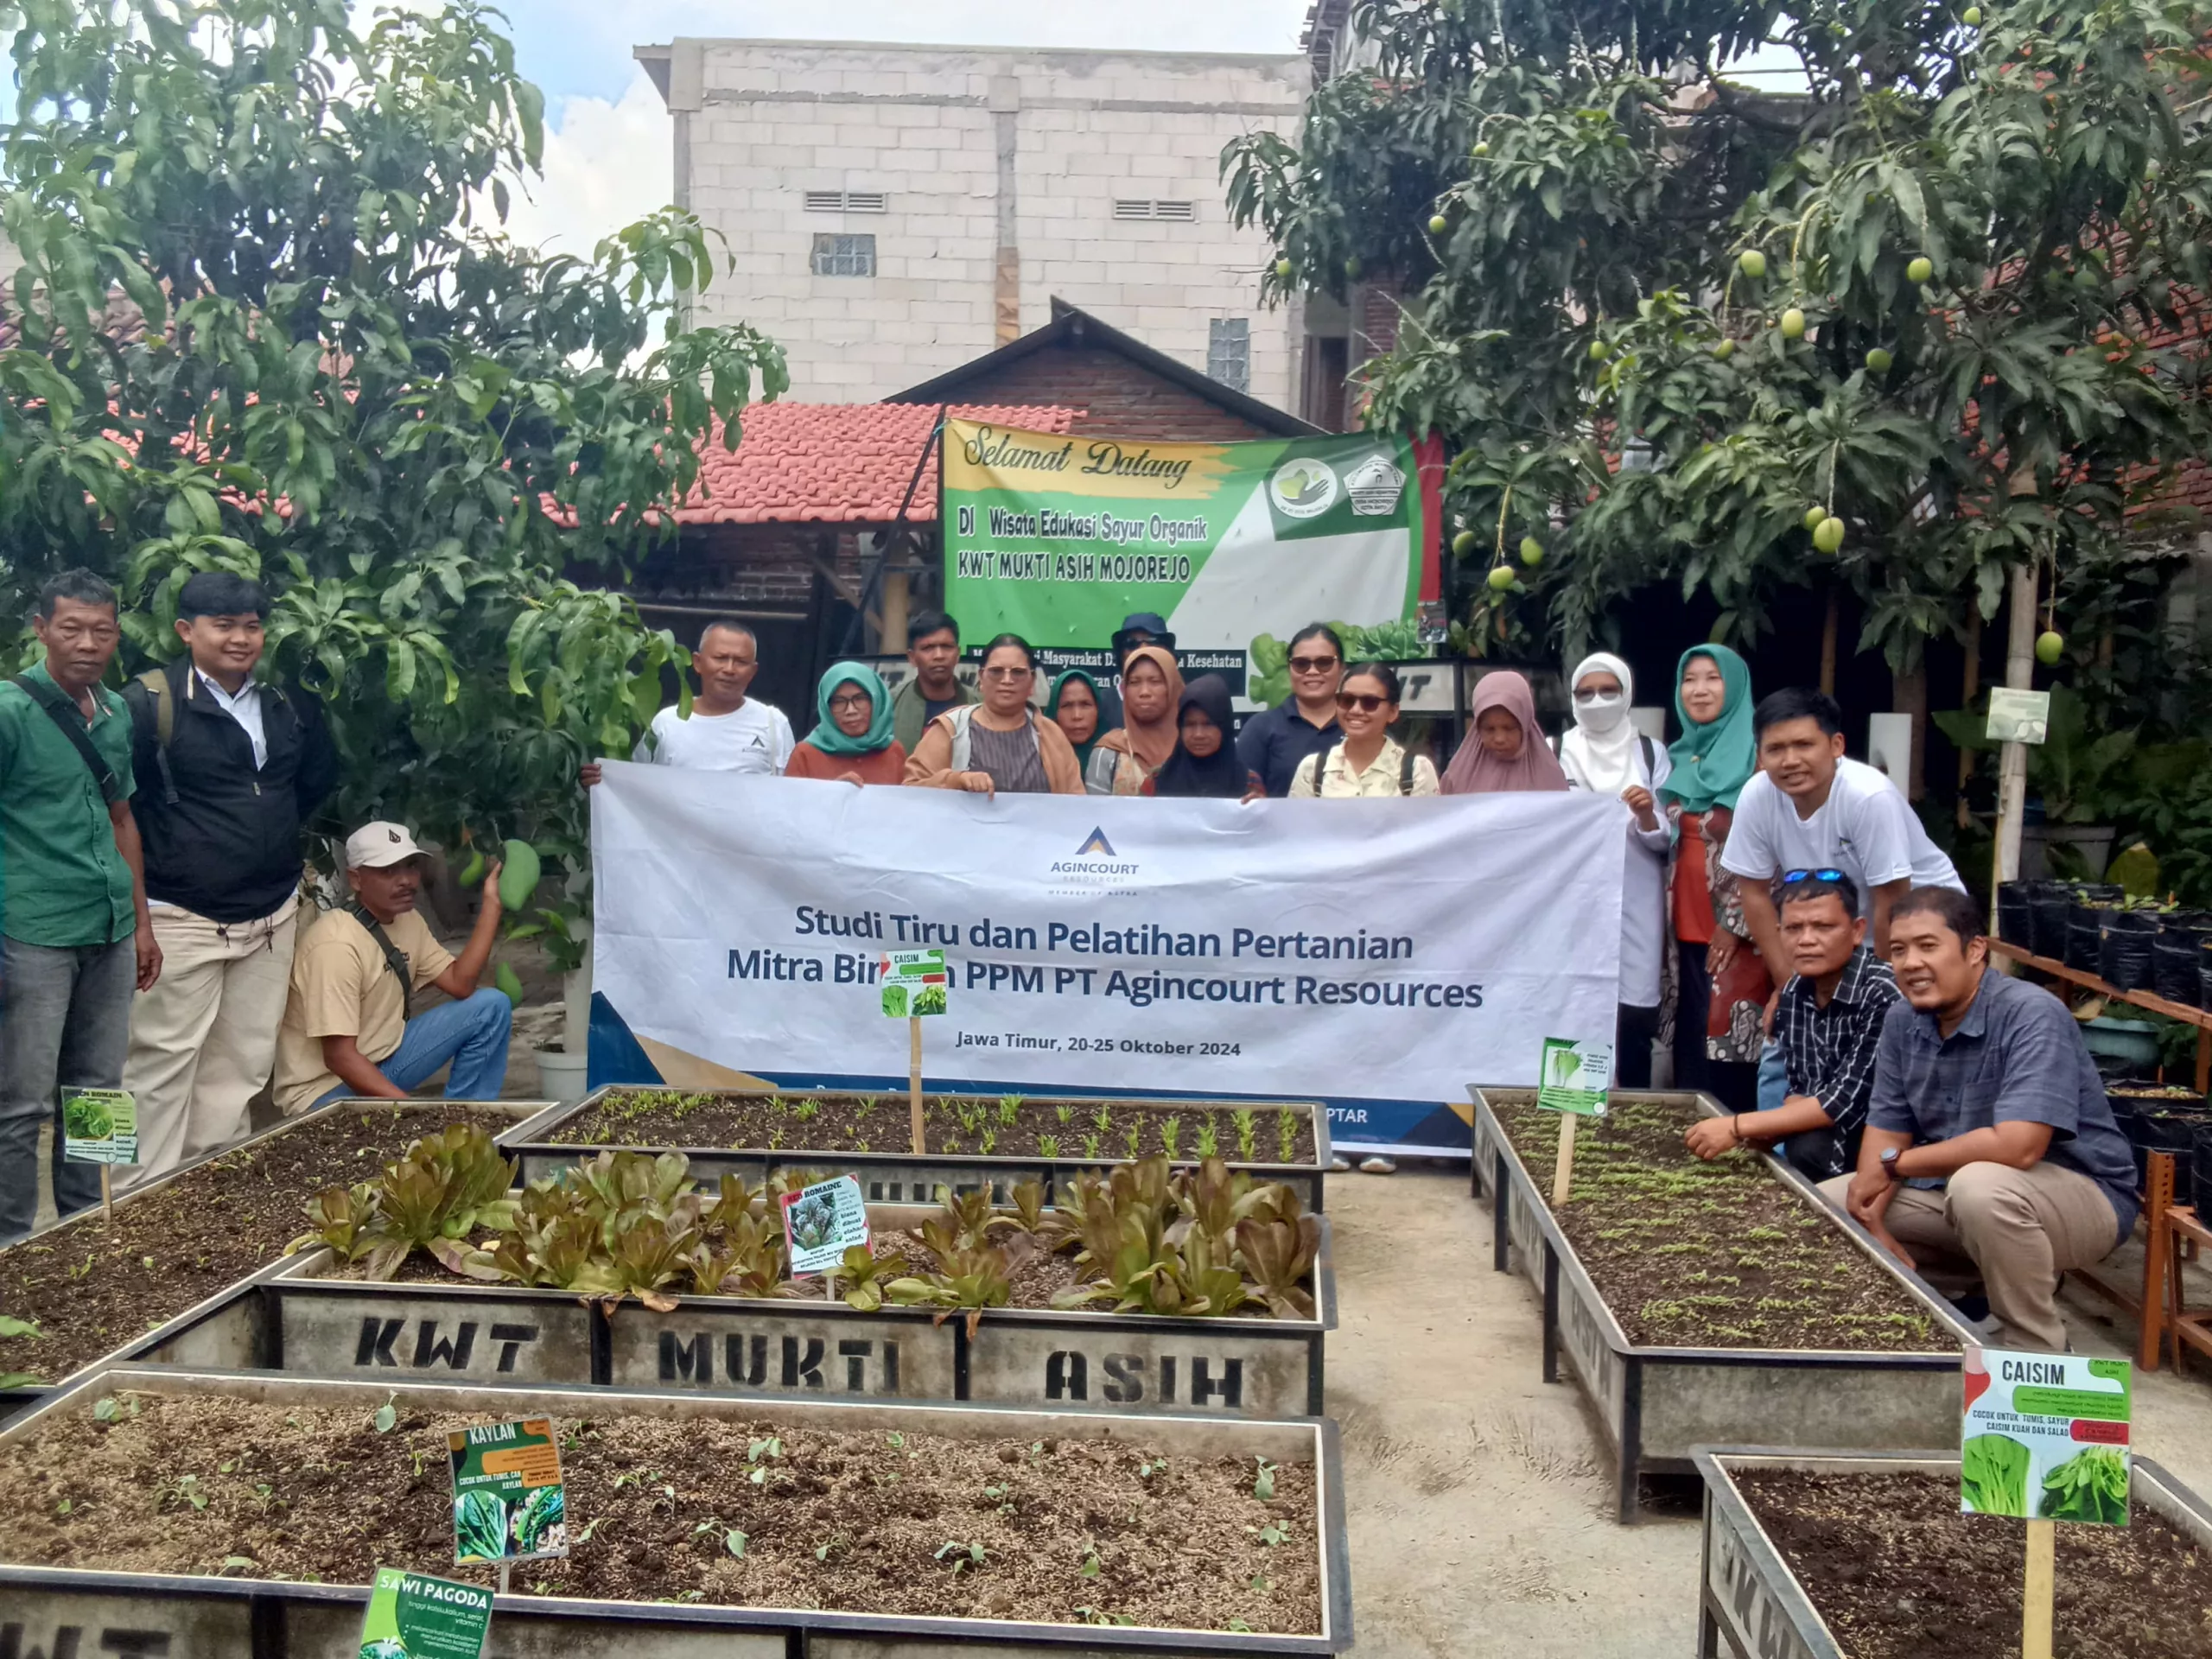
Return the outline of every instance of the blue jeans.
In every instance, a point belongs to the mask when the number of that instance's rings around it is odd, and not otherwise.
[[[129,937],[111,945],[66,948],[35,946],[10,938],[0,941],[0,1244],[29,1234],[35,1219],[38,1197],[36,1148],[41,1125],[53,1123],[52,1178],[57,1211],[63,1217],[100,1201],[99,1165],[65,1160],[59,1090],[64,1086],[115,1089],[122,1086],[137,966],[134,941]]]
[[[399,1047],[378,1065],[378,1071],[392,1084],[411,1095],[450,1060],[452,1067],[444,1091],[445,1098],[458,1100],[493,1100],[499,1098],[506,1071],[512,1006],[503,991],[480,987],[464,1001],[445,1003],[407,1021]],[[352,1096],[350,1087],[341,1084],[315,1102],[316,1109]]]

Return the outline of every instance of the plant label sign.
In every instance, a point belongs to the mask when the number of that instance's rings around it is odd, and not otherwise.
[[[1541,1109],[1582,1116],[1603,1116],[1612,1070],[1613,1051],[1611,1044],[1548,1038],[1543,1042],[1537,1103]]]
[[[61,1091],[65,1157],[67,1160],[109,1165],[131,1165],[138,1161],[137,1118],[134,1095],[121,1090],[65,1087]]]
[[[549,1420],[537,1419],[475,1427],[449,1433],[457,1563],[465,1565],[566,1555],[565,1494],[558,1452]]]
[[[1964,1368],[1965,1406],[1962,1436],[1961,1513],[2125,1526],[2129,1517],[2131,1368],[2122,1360],[1968,1348]]]
[[[905,1018],[946,1014],[949,1010],[950,975],[942,949],[885,952],[880,965],[882,1012],[887,1017]]]
[[[1992,689],[1985,736],[1991,741],[2014,741],[2037,746],[2046,742],[2050,721],[2050,692],[1999,687]]]
[[[361,1633],[359,1659],[480,1659],[493,1614],[493,1595],[483,1588],[387,1567],[378,1568]]]
[[[835,1271],[841,1264],[847,1248],[868,1246],[870,1236],[864,1198],[857,1178],[846,1174],[783,1194],[780,1201],[792,1276]]]

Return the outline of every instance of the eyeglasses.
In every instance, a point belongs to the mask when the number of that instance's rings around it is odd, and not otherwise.
[[[1618,699],[1623,694],[1618,689],[1610,690],[1576,687],[1572,694],[1575,702],[1588,703],[1607,699]]]
[[[982,677],[1005,681],[1015,680],[1028,677],[1034,671],[1032,667],[1027,664],[1016,666],[999,665],[984,667],[980,672]]]
[[[1370,694],[1355,694],[1339,690],[1335,696],[1336,704],[1341,709],[1347,711],[1356,709],[1363,713],[1374,713],[1388,706],[1389,699],[1380,696]]]
[[[1781,886],[1788,887],[1810,880],[1832,884],[1847,882],[1849,879],[1846,873],[1835,868],[1801,868],[1784,873],[1780,878]]]
[[[873,699],[865,691],[833,696],[829,706],[834,710],[842,709],[855,710],[872,707]]]
[[[1294,657],[1289,659],[1289,666],[1293,671],[1302,674],[1313,674],[1326,672],[1338,667],[1342,658],[1332,656],[1325,657]]]

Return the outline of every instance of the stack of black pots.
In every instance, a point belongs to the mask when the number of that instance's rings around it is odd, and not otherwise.
[[[2193,1007],[2212,1007],[2205,999],[2206,971],[2212,963],[2212,912],[2177,911],[2161,915],[2151,953],[2152,982],[2148,988],[2170,1001]]]
[[[2124,889],[2114,884],[2078,884],[2070,887],[2063,957],[2065,965],[2084,973],[2099,974],[2101,969],[2103,930],[2107,921],[2122,913],[2120,908],[2125,899]]]
[[[2171,1153],[2176,1159],[2175,1200],[2178,1203],[2196,1203],[2201,1213],[2208,1213],[2207,1200],[2212,1198],[2212,1118],[2202,1096],[2178,1088],[2149,1082],[2124,1081],[2107,1084],[2107,1100],[2119,1127],[2128,1139],[2134,1155],[2139,1188],[2147,1183],[2147,1154],[2153,1150]]]

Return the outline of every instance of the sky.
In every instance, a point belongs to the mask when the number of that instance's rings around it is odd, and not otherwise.
[[[1269,53],[1296,52],[1309,0],[1116,0],[1109,5],[1039,4],[1038,0],[840,0],[808,8],[747,0],[504,0],[521,68],[547,95],[549,124],[543,176],[515,207],[509,226],[518,238],[586,254],[599,238],[669,201],[672,194],[672,137],[661,99],[630,54],[638,44],[665,42],[677,36],[784,37],[948,43]]]

